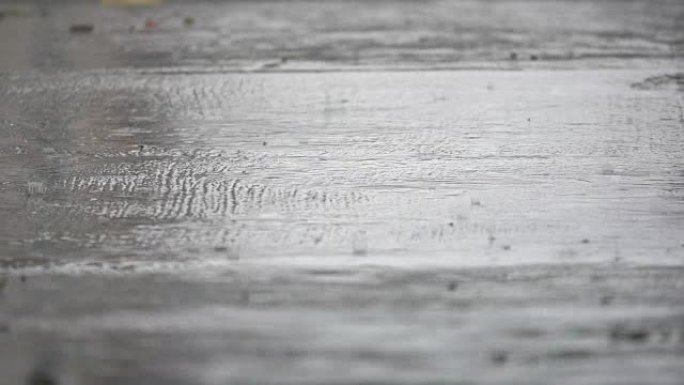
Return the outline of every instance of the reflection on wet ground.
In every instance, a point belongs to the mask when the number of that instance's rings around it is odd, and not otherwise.
[[[0,384],[27,384],[414,383],[682,383],[684,347],[684,181],[683,4],[677,1],[519,2],[268,2],[172,3],[157,7],[121,8],[79,3],[0,5],[0,251]]]
[[[1,247],[7,254],[24,256],[26,264],[119,261],[123,259],[164,261],[182,259],[219,260],[303,257],[319,260],[351,255],[353,250],[383,257],[400,256],[420,265],[424,252],[454,265],[530,262],[600,262],[616,260],[654,264],[680,263],[682,256],[682,165],[681,94],[674,90],[643,90],[629,86],[636,80],[652,79],[650,71],[603,71],[328,73],[275,75],[271,74],[142,74],[130,71],[16,76],[1,78],[4,143],[3,193],[6,213]],[[6,263],[23,263],[23,257]]]

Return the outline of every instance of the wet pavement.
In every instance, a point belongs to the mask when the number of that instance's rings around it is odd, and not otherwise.
[[[172,384],[360,384],[575,383],[608,384],[681,384],[684,379],[684,79],[684,4],[677,1],[583,1],[577,2],[477,1],[455,2],[355,1],[172,2],[153,7],[119,7],[69,2],[0,3],[0,372],[0,384]]]

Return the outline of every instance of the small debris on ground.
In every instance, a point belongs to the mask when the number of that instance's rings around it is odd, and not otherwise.
[[[649,338],[651,333],[647,330],[643,328],[639,327],[629,328],[621,325],[617,325],[611,329],[610,334],[610,339],[613,341],[627,342],[634,343],[643,343],[647,342]]]
[[[185,26],[190,26],[194,25],[195,21],[193,17],[189,17],[189,16],[184,18],[183,22]]]
[[[451,291],[455,291],[458,287],[459,286],[458,282],[452,281],[453,282],[449,282],[448,286],[448,290]]]
[[[146,29],[153,29],[157,27],[158,26],[157,22],[153,20],[148,18],[147,20],[146,18],[144,25]]]
[[[491,354],[491,360],[494,364],[501,365],[505,364],[508,360],[509,356],[508,352],[504,351],[496,351]]]
[[[72,24],[70,27],[70,32],[74,34],[85,34],[93,32],[94,28],[95,27],[91,24]]]

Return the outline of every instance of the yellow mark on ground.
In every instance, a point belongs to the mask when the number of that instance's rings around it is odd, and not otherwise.
[[[13,8],[3,9],[5,10],[0,9],[0,11],[4,16],[13,17],[21,17],[28,16],[31,12],[28,8],[22,7],[11,7]]]

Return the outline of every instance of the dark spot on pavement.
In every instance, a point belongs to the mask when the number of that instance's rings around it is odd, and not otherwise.
[[[613,327],[610,331],[610,340],[618,342],[641,343],[645,343],[649,338],[651,333],[643,327],[627,327],[620,325],[618,325]]]
[[[56,385],[60,383],[51,372],[47,368],[41,367],[37,367],[32,370],[29,374],[26,380],[26,385]]]
[[[242,289],[240,292],[240,296],[239,301],[242,306],[247,306],[250,304],[251,298],[250,291],[247,289]]]
[[[70,28],[70,32],[76,34],[85,34],[90,33],[94,30],[94,26],[91,24],[72,24]]]
[[[491,355],[491,360],[494,364],[501,365],[505,364],[509,359],[509,353],[505,351],[494,351]]]
[[[559,359],[565,360],[576,359],[584,359],[591,356],[593,354],[589,351],[585,350],[565,350],[561,351],[548,354],[549,357]]]

